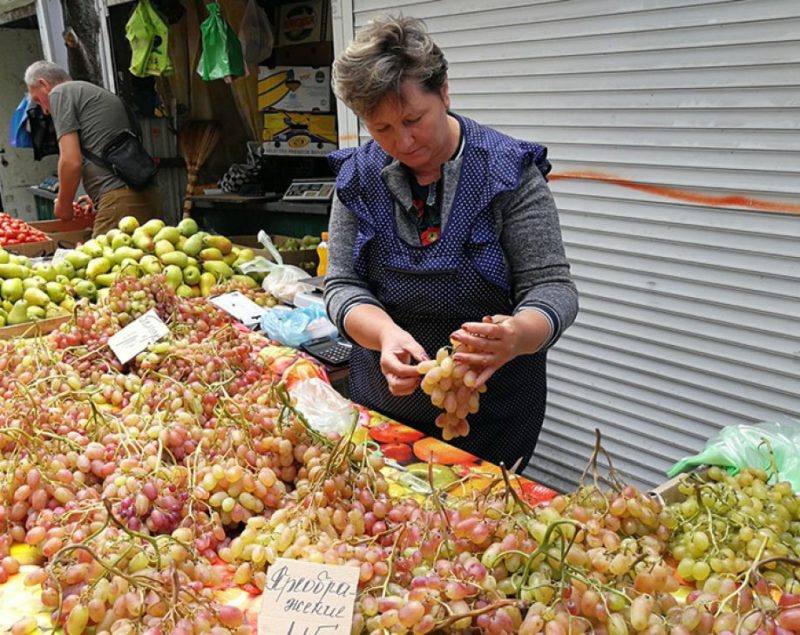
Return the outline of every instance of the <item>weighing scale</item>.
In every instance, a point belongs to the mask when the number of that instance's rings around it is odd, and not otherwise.
[[[297,202],[295,201],[328,203],[332,200],[335,189],[335,181],[331,179],[293,179],[282,198],[283,201]]]

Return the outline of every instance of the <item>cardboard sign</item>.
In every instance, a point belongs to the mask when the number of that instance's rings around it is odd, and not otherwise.
[[[357,567],[325,565],[278,558],[268,571],[269,575],[263,594],[257,629],[258,635],[317,635],[328,634],[349,635],[357,591],[359,572]]]
[[[229,314],[236,320],[241,322],[247,326],[252,326],[259,323],[261,317],[268,309],[260,306],[238,291],[235,291],[211,298],[210,302],[216,306]]]
[[[170,330],[159,317],[155,311],[152,309],[108,339],[108,344],[121,363],[126,363],[145,350],[151,345],[168,334]]]

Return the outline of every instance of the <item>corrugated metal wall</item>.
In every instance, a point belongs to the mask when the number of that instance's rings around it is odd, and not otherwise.
[[[354,0],[356,28],[378,13],[399,11],[423,18],[448,57],[454,110],[516,136],[546,143],[555,167],[551,185],[560,209],[564,238],[581,296],[581,316],[550,354],[548,415],[528,475],[559,490],[573,487],[591,450],[594,428],[600,428],[616,464],[642,485],[658,484],[671,463],[702,448],[706,439],[725,425],[800,416],[800,29],[800,3],[795,0],[690,0],[587,0],[496,2],[481,0],[448,0],[418,3]]]

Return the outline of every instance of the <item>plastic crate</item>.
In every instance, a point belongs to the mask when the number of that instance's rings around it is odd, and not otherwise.
[[[42,221],[47,220],[51,220],[55,218],[54,211],[54,200],[43,197],[36,194],[33,194],[36,210],[37,220]]]

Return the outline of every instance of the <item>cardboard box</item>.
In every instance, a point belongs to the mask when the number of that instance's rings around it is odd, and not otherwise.
[[[330,67],[292,66],[278,66],[272,67],[260,66],[258,73],[258,109],[262,111],[272,109],[302,112],[331,112]]]
[[[73,219],[68,221],[60,220],[45,221],[32,223],[30,224],[35,228],[45,232],[55,244],[55,249],[72,249],[90,239],[92,234],[92,223],[91,219],[85,219]]]
[[[32,243],[11,244],[3,246],[3,249],[11,253],[22,255],[32,258],[50,256],[54,254],[56,248],[53,240],[49,239],[48,240]]]
[[[325,0],[310,0],[309,1],[286,4],[278,6],[278,20],[276,42],[276,47],[281,47],[323,41],[332,39],[332,28],[330,16],[330,3]]]
[[[284,263],[302,268],[315,276],[317,266],[319,263],[319,257],[315,248],[311,249],[296,250],[281,252],[280,253]],[[260,255],[272,261],[273,259],[270,253],[262,248],[255,235],[241,235],[229,237],[235,245],[253,248],[257,256]],[[286,242],[291,237],[282,235],[271,235],[272,241],[279,250]]]
[[[285,112],[270,112],[264,114],[264,123],[262,153],[266,155],[292,155],[325,156],[338,148],[338,142],[335,114],[328,115]]]
[[[670,504],[683,501],[686,497],[678,490],[679,484],[688,476],[688,472],[676,476],[659,485],[649,492],[650,496],[657,497],[665,504]],[[709,467],[701,467],[694,471],[699,476],[703,478]]]

